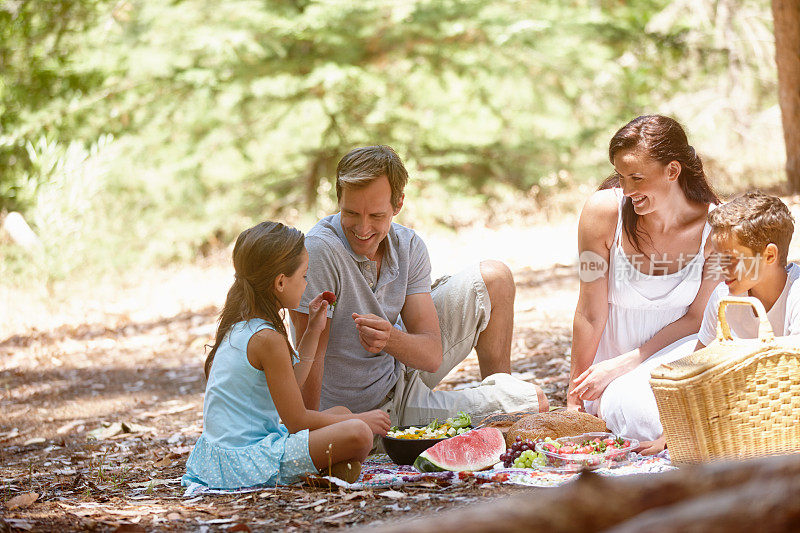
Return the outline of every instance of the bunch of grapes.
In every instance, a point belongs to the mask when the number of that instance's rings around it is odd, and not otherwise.
[[[500,457],[505,468],[510,468],[512,465],[517,468],[531,468],[534,462],[539,463],[540,459],[539,454],[535,452],[535,443],[528,440],[523,440],[518,436],[513,444]]]

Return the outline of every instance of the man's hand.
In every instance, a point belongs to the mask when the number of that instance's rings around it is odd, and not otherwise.
[[[384,411],[377,409],[356,415],[357,417],[365,422],[370,428],[374,434],[385,436],[390,428],[390,416]]]
[[[309,308],[308,321],[306,330],[315,333],[320,333],[326,326],[328,303],[326,299],[324,299],[322,294],[318,294],[309,304]]]
[[[382,318],[372,314],[367,314],[361,315],[353,312],[352,317],[355,321],[359,336],[359,340],[361,344],[368,352],[377,353],[384,350],[389,340],[393,327],[391,323]]]

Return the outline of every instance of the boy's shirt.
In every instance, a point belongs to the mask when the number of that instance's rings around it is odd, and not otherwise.
[[[782,336],[800,334],[800,283],[795,283],[800,277],[800,265],[793,263],[789,263],[786,268],[787,272],[787,279],[784,287],[779,297],[773,305],[767,312],[767,316],[776,336]],[[754,310],[750,306],[736,305],[729,305],[726,309],[726,317],[731,329],[732,337],[745,339],[758,337],[758,320]],[[697,338],[703,345],[707,346],[715,339],[717,334],[718,311],[720,300],[730,295],[728,287],[725,283],[720,283],[712,294],[705,309],[703,321]]]

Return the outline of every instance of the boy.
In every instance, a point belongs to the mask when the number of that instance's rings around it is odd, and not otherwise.
[[[717,337],[717,314],[720,301],[728,295],[754,297],[762,302],[776,336],[800,334],[800,283],[795,283],[800,277],[800,265],[793,263],[787,264],[789,246],[794,228],[793,218],[787,207],[779,198],[758,192],[748,192],[709,212],[708,221],[712,228],[712,245],[719,262],[721,281],[708,301],[698,338],[697,350],[707,346]],[[758,320],[751,306],[731,305],[726,308],[726,316],[734,338],[756,338],[758,334]]]
[[[776,337],[800,333],[800,283],[795,283],[800,277],[800,264],[787,263],[789,246],[794,228],[793,218],[787,207],[779,198],[758,192],[748,192],[718,207],[709,213],[708,222],[712,229],[711,235],[714,258],[718,263],[721,283],[716,287],[706,306],[695,351],[703,348],[716,339],[719,303],[725,296],[751,296],[761,300]],[[758,334],[758,320],[752,307],[740,305],[729,305],[724,312],[734,338],[756,338]],[[657,440],[642,443],[638,451],[644,454],[653,454],[662,451],[666,445],[666,439],[662,434]]]

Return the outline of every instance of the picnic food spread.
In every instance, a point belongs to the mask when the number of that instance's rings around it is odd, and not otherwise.
[[[506,448],[502,433],[496,428],[482,428],[472,430],[442,441],[434,445],[421,453],[414,463],[414,467],[423,472],[433,472],[446,470],[455,471],[477,471],[486,469],[491,467],[499,461]]]
[[[419,472],[460,471],[481,471],[501,462],[505,467],[576,471],[582,468],[591,468],[620,466],[628,461],[628,454],[640,443],[610,433],[588,432],[576,436],[564,435],[555,439],[549,435],[532,439],[516,434],[513,441],[507,446],[507,437],[495,424],[514,428],[516,432],[538,435],[544,432],[558,434],[588,427],[605,427],[604,423],[592,415],[570,411],[547,413],[504,413],[484,418],[480,424],[492,424],[472,430],[470,416],[463,412],[440,423],[436,419],[427,426],[402,428],[393,427],[384,439],[387,452],[397,464],[412,464]],[[515,421],[510,427],[508,421]]]

